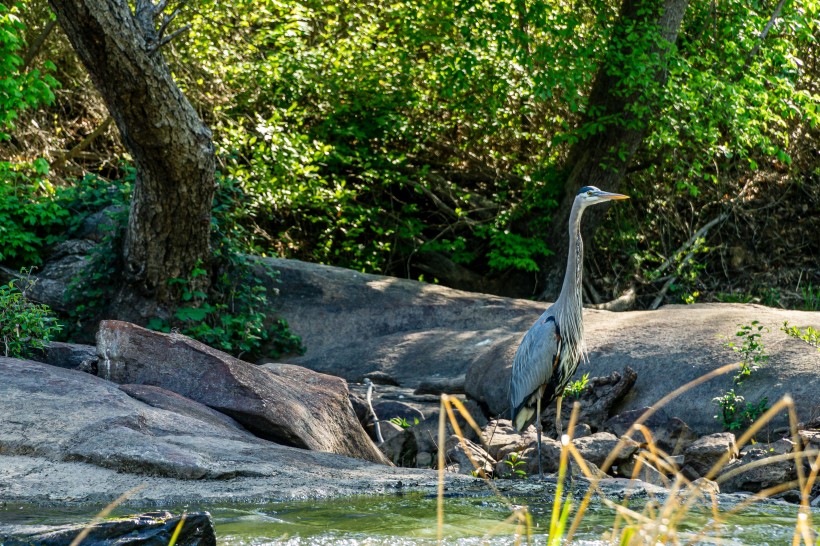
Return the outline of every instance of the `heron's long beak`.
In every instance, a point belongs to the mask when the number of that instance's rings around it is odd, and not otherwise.
[[[604,199],[611,200],[616,200],[629,199],[630,197],[626,195],[601,191],[596,196]]]

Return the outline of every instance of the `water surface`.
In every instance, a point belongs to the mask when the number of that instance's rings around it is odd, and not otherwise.
[[[359,546],[369,545],[425,546],[437,543],[436,499],[418,493],[395,497],[368,497],[276,503],[164,507],[172,512],[208,510],[214,519],[219,544],[228,546],[297,545]],[[447,545],[503,545],[526,541],[523,528],[507,520],[511,514],[511,505],[526,505],[532,515],[532,539],[535,544],[544,544],[552,507],[550,499],[527,498],[507,499],[490,496],[478,498],[448,498],[445,502],[444,538]],[[792,543],[798,507],[789,504],[769,502],[747,508],[729,517],[714,535],[730,545],[779,545]],[[88,522],[100,507],[68,507],[55,508],[16,504],[0,505],[0,527],[11,525],[55,525]],[[613,509],[595,502],[583,519],[575,544],[584,546],[606,544],[604,536],[613,526]],[[707,506],[689,513],[682,532],[695,533],[713,521]],[[146,508],[120,507],[115,516],[150,510]],[[813,520],[820,521],[820,513],[814,513]],[[713,540],[704,540],[699,544],[711,544]],[[644,506],[634,505],[640,511]]]

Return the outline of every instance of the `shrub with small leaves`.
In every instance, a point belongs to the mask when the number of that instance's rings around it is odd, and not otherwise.
[[[28,358],[36,351],[45,347],[53,335],[61,330],[61,326],[47,306],[42,304],[37,304],[29,300],[26,293],[35,283],[26,275],[23,279],[10,281],[7,285],[0,285],[0,340],[4,356],[18,358]]]
[[[736,391],[751,374],[765,364],[769,357],[761,340],[762,332],[767,329],[757,321],[752,321],[751,324],[741,325],[735,335],[742,340],[739,344],[731,341],[724,345],[738,353],[741,359],[739,371],[733,378],[734,387],[719,397],[712,399],[720,407],[720,414],[714,418],[720,418],[727,430],[736,430],[751,424],[768,409],[768,399],[764,397],[756,402],[748,402]]]

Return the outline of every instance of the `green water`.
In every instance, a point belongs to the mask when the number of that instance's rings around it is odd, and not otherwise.
[[[378,545],[417,546],[437,544],[436,500],[419,494],[397,497],[371,497],[249,505],[190,506],[169,508],[172,512],[208,510],[214,519],[219,544],[236,546],[277,544],[288,545]],[[504,520],[512,513],[508,503],[495,497],[479,498],[447,498],[445,504],[444,543],[460,545],[486,544],[497,545],[513,544],[520,529]],[[794,531],[797,511],[794,505],[769,503],[745,509],[721,526],[717,534],[727,545],[775,545],[790,544]],[[91,508],[49,508],[9,504],[0,506],[0,531],[7,525],[54,525],[89,521],[96,511]],[[613,523],[613,510],[595,503],[583,519],[575,544],[587,545],[607,544],[601,538]],[[533,516],[533,544],[544,544],[546,537],[544,526],[549,524],[552,504],[529,499],[515,499],[528,507]],[[712,521],[708,509],[689,513],[683,532],[696,532]],[[118,509],[118,515],[136,512],[133,507]],[[820,520],[820,514],[813,514],[813,520]]]

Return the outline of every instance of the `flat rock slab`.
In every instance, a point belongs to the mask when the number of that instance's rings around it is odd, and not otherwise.
[[[278,500],[370,493],[385,493],[416,489],[435,492],[436,472],[390,467],[339,455],[282,446],[210,421],[152,406],[130,397],[113,383],[88,374],[29,361],[0,357],[0,495],[4,501],[25,500],[36,502],[99,502],[103,505],[137,486],[144,486],[130,498],[136,502],[167,503]],[[473,483],[473,479],[447,475],[448,484]]]
[[[102,378],[124,384],[143,384],[161,387],[206,405],[233,418],[257,436],[287,445],[340,454],[386,464],[387,460],[375,446],[361,426],[350,403],[346,382],[339,378],[292,365],[281,364],[265,369],[239,360],[180,334],[162,334],[122,321],[101,321],[97,336],[97,348],[99,356],[98,373]]]
[[[459,291],[435,285],[374,275],[292,260],[268,259],[264,261],[280,272],[276,305],[294,332],[302,336],[308,352],[287,361],[356,381],[369,373],[384,372],[403,386],[416,388],[424,381],[457,377],[471,369],[478,377],[467,376],[468,395],[481,400],[483,392],[469,391],[470,382],[497,387],[508,384],[512,357],[523,335],[549,304]],[[769,363],[744,382],[742,394],[751,402],[767,397],[771,404],[787,393],[793,395],[801,421],[820,412],[820,351],[779,331],[785,320],[794,326],[820,328],[820,313],[783,310],[748,304],[667,305],[656,311],[613,312],[584,309],[589,361],[581,364],[576,379],[585,372],[596,378],[630,367],[637,372],[637,382],[614,411],[619,412],[651,406],[675,389],[722,366],[737,361],[737,355],[725,347],[726,340],[734,340],[739,325],[758,321],[767,328],[761,340],[770,356]],[[713,379],[673,400],[666,408],[671,417],[679,417],[700,434],[722,430],[722,424],[714,418],[716,406],[710,401],[732,387],[731,373]],[[787,424],[779,415],[773,427]]]

